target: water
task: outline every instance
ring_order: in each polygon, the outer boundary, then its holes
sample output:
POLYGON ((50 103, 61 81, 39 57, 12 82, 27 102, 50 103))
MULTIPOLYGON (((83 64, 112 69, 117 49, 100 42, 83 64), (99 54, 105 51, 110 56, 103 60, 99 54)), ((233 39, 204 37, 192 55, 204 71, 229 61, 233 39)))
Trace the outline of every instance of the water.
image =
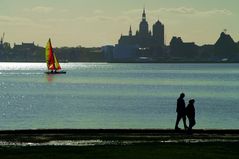
POLYGON ((11 129, 60 128, 174 128, 176 117, 176 100, 181 92, 186 92, 185 102, 191 98, 195 98, 197 128, 239 129, 239 64, 117 64, 95 63, 70 63, 62 64, 62 67, 67 71, 67 75, 44 75, 46 64, 36 63, 0 63, 0 130, 11 129))

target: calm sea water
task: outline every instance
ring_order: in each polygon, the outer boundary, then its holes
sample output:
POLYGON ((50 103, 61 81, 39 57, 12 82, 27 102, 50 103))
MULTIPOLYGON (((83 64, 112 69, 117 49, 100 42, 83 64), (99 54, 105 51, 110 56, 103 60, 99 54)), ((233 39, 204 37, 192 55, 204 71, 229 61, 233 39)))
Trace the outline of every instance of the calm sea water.
POLYGON ((45 75, 44 72, 46 68, 45 64, 37 63, 0 63, 0 129, 56 128, 174 128, 176 116, 176 100, 181 92, 185 92, 186 96, 185 99, 186 103, 190 98, 195 98, 197 128, 239 128, 239 64, 117 64, 95 63, 72 63, 62 64, 62 67, 67 71, 67 75, 45 75))

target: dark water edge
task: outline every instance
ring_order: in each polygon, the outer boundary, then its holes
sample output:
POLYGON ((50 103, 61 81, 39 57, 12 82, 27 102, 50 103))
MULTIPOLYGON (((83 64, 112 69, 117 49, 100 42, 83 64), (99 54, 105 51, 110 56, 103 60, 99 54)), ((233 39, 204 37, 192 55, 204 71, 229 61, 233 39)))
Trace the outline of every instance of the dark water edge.
MULTIPOLYGON (((184 132, 184 130, 175 131, 174 129, 18 129, 14 130, 0 130, 0 135, 13 134, 19 135, 24 134, 33 134, 31 135, 38 134, 76 134, 74 135, 81 134, 92 134, 92 133, 96 134, 100 134, 104 133, 109 134, 162 134, 176 134, 184 132)), ((195 128, 194 133, 203 134, 238 134, 239 136, 239 129, 196 129, 195 128)))
MULTIPOLYGON (((58 61, 61 63, 108 63, 129 64, 133 63, 134 64, 152 64, 171 64, 169 63, 176 64, 209 64, 235 64, 239 63, 239 61, 228 61, 224 62, 218 61, 172 61, 149 61, 151 62, 145 61, 140 61, 142 62, 136 61, 107 61, 101 60, 103 61, 58 61)), ((45 63, 45 61, 44 60, 36 61, 27 61, 23 60, 15 61, 17 60, 1 61, 0 59, 0 63, 45 63)))

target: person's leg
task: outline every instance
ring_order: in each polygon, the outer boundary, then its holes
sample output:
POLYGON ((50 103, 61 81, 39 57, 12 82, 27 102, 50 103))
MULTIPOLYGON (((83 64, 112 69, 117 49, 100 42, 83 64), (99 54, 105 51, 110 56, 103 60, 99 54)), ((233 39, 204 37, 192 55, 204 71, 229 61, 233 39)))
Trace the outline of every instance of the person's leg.
POLYGON ((196 123, 195 119, 192 119, 191 123, 191 127, 194 127, 196 123))
POLYGON ((177 116, 176 125, 175 123, 175 128, 176 130, 180 129, 178 126, 179 123, 182 118, 182 116, 183 115, 179 114, 177 116))
POLYGON ((186 123, 186 116, 183 116, 183 120, 185 131, 188 127, 186 123))
POLYGON ((179 129, 178 125, 181 119, 181 115, 177 114, 176 124, 175 125, 175 129, 179 129))
POLYGON ((192 133, 192 128, 194 125, 194 121, 191 119, 189 119, 189 125, 187 133, 191 135, 192 133))

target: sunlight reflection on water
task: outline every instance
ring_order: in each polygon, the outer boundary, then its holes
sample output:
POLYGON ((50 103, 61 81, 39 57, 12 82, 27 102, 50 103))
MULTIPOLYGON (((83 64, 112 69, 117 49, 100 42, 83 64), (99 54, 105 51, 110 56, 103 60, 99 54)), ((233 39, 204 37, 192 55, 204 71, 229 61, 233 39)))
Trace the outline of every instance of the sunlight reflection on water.
POLYGON ((46 63, 0 63, 0 129, 35 128, 166 128, 173 127, 175 120, 175 103, 179 93, 184 92, 187 94, 185 101, 191 98, 196 98, 197 120, 197 128, 238 128, 239 114, 238 102, 239 90, 239 64, 142 64, 119 64, 97 63, 62 63, 62 68, 68 72, 64 75, 45 75, 46 67, 46 63))
MULTIPOLYGON (((44 63, 27 63, 9 62, 1 62, 0 65, 0 70, 7 70, 11 71, 18 70, 46 70, 46 64, 44 63)), ((104 63, 61 63, 61 65, 63 68, 64 69, 73 69, 96 68, 105 67, 110 66, 110 64, 104 63)))
POLYGON ((0 70, 7 70, 11 71, 18 70, 44 70, 46 66, 44 65, 46 64, 40 63, 17 63, 14 62, 10 63, 0 63, 0 70))

